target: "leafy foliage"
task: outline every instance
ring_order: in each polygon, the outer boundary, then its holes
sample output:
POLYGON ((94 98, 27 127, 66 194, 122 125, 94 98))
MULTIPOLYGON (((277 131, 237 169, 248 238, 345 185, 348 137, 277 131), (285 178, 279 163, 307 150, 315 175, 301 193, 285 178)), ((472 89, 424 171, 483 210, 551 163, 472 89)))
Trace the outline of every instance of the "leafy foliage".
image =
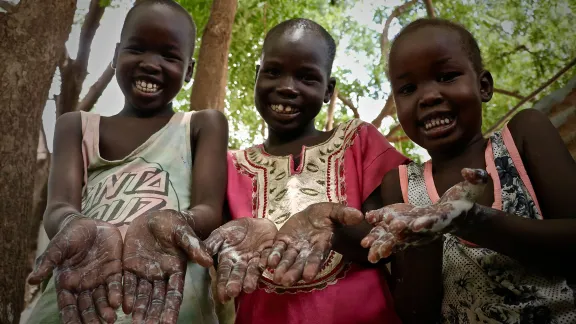
MULTIPOLYGON (((339 43, 339 53, 344 53, 361 63, 371 75, 367 83, 356 76, 356 72, 339 67, 337 56, 333 74, 338 78, 338 90, 358 107, 359 98, 370 98, 381 101, 383 106, 389 90, 380 51, 380 31, 369 28, 367 23, 358 21, 349 13, 356 6, 368 6, 368 1, 284 0, 241 0, 238 5, 230 50, 226 110, 230 125, 230 143, 233 148, 245 147, 263 140, 261 133, 261 120, 253 105, 253 88, 257 63, 265 32, 281 21, 296 17, 304 17, 315 20, 327 28, 339 43)), ((478 2, 472 1, 434 0, 435 11, 439 17, 457 21, 469 29, 479 41, 483 55, 486 68, 492 72, 497 88, 519 93, 522 97, 536 89, 564 66, 576 53, 576 44, 573 40, 571 24, 576 10, 576 2, 569 0, 548 1, 526 0, 489 0, 478 2)), ((484 129, 488 128, 518 102, 518 98, 496 93, 484 110, 484 129)), ((204 27, 207 23, 212 0, 179 0, 181 4, 193 15, 198 27, 198 46, 204 27)), ((402 26, 417 18, 427 16, 423 2, 419 1, 392 23, 402 26)), ((381 26, 395 7, 378 3, 374 0, 372 21, 381 26)), ((352 112, 339 101, 335 111, 335 125, 353 117, 352 112)), ((394 144, 407 155, 417 160, 421 157, 414 144, 408 141, 394 144)), ((568 73, 536 97, 541 97, 566 83, 572 73, 568 73)), ((190 87, 179 94, 180 109, 186 109, 190 93, 190 87)), ((327 119, 324 111, 317 117, 317 127, 323 128, 327 119)), ((394 6, 404 2, 395 1, 394 6)), ((394 135, 404 135, 400 132, 394 135)))

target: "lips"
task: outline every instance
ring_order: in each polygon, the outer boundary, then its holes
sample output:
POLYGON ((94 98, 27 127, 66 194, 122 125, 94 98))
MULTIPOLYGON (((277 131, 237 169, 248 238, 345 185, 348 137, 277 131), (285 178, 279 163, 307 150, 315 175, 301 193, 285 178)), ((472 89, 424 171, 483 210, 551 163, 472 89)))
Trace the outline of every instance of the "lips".
POLYGON ((422 118, 419 124, 424 129, 423 131, 426 136, 434 138, 447 136, 448 134, 452 132, 455 127, 457 119, 455 115, 450 112, 433 112, 422 118))
POLYGON ((137 79, 133 84, 136 89, 141 92, 148 94, 155 94, 161 91, 162 89, 161 85, 155 82, 143 80, 141 79, 137 79))

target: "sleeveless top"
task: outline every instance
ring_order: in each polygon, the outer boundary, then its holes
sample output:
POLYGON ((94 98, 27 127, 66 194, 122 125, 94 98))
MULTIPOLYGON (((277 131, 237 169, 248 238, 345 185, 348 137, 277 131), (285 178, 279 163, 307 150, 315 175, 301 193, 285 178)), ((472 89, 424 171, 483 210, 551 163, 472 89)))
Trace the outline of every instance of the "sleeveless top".
MULTIPOLYGON (((162 129, 155 133, 146 141, 122 160, 110 161, 101 158, 99 151, 99 133, 100 115, 81 111, 82 127, 82 149, 84 165, 84 177, 82 201, 82 213, 86 216, 105 221, 118 226, 123 237, 132 219, 151 211, 164 209, 185 210, 190 208, 192 173, 192 156, 190 138, 190 118, 192 113, 177 112, 162 129)), ((218 323, 215 307, 210 288, 211 280, 209 270, 189 261, 185 280, 184 293, 178 323, 218 323)), ((52 278, 31 315, 28 323, 60 323, 55 287, 52 278)), ((125 315, 120 307, 117 311, 117 319, 115 323, 131 323, 131 315, 125 315)))
MULTIPOLYGON (((576 311, 573 292, 564 278, 548 276, 522 266, 519 262, 509 257, 491 250, 474 245, 447 233, 444 237, 443 252, 443 278, 444 294, 442 306, 443 323, 516 323, 520 324, 539 323, 571 324, 576 323, 576 311)), ((485 153, 487 169, 494 183, 494 203, 492 207, 520 217, 542 220, 542 215, 534 191, 510 132, 507 127, 503 131, 494 133, 490 138, 485 153)), ((440 200, 432 178, 432 160, 422 165, 413 163, 399 168, 401 185, 404 202, 417 206, 430 205, 440 200)))

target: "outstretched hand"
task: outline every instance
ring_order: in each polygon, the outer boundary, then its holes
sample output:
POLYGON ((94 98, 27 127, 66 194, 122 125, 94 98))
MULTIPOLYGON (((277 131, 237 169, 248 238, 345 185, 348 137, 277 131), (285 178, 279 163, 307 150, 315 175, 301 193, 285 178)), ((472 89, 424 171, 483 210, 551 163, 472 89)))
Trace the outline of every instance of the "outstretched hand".
POLYGON ((363 214, 358 210, 335 203, 324 202, 311 205, 302 211, 292 216, 279 230, 274 241, 274 245, 268 258, 267 267, 275 269, 273 281, 287 287, 302 279, 306 282, 312 281, 319 272, 332 247, 332 239, 335 228, 344 225, 355 225, 361 223, 364 218, 363 214))
POLYGON ((122 267, 121 263, 122 249, 122 239, 120 231, 115 226, 105 222, 81 216, 74 215, 68 217, 63 223, 60 230, 50 242, 44 253, 37 258, 35 268, 28 278, 30 284, 38 284, 49 277, 53 270, 59 310, 62 322, 74 324, 78 323, 100 323, 99 316, 108 323, 113 323, 116 319, 115 309, 120 306, 122 299, 122 267))
POLYGON ((213 261, 200 240, 194 232, 188 221, 191 215, 173 210, 160 210, 143 215, 135 219, 130 225, 125 236, 123 257, 124 279, 124 294, 123 309, 126 314, 132 313, 133 323, 153 323, 157 322, 175 324, 177 320, 182 300, 187 261, 192 260, 205 267, 211 266, 213 261))
POLYGON ((265 261, 277 231, 276 227, 271 220, 260 218, 242 218, 227 223, 215 230, 204 243, 212 254, 218 254, 217 279, 217 291, 218 297, 222 303, 239 295, 242 290, 247 293, 253 292, 256 288, 265 265, 265 261))
POLYGON ((426 244, 440 237, 445 233, 451 232, 457 229, 456 220, 467 214, 472 208, 483 192, 489 176, 486 171, 479 169, 462 169, 462 175, 465 181, 459 183, 448 189, 437 203, 424 207, 417 207, 403 203, 390 205, 380 209, 368 212, 365 219, 370 223, 375 226, 367 236, 361 242, 362 246, 370 249, 368 259, 374 263, 396 251, 400 251, 410 246, 418 246, 426 244))

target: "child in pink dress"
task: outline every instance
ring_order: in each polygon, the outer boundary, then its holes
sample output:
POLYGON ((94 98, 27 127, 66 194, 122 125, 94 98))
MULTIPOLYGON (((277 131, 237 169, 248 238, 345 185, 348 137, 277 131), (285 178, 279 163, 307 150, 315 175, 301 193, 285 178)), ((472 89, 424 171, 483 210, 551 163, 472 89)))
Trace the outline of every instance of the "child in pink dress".
POLYGON ((219 253, 218 278, 218 293, 224 299, 237 296, 237 324, 286 323, 295 324, 330 323, 334 324, 369 323, 400 323, 394 311, 388 287, 381 268, 366 266, 366 253, 359 245, 360 239, 369 232, 370 226, 364 223, 335 234, 333 246, 317 276, 308 280, 289 280, 274 278, 273 269, 264 270, 266 256, 260 257, 266 247, 270 247, 277 231, 293 218, 297 221, 305 219, 307 214, 326 213, 326 203, 339 204, 369 211, 380 206, 380 180, 390 170, 407 161, 405 157, 393 148, 383 135, 371 125, 356 119, 343 123, 328 133, 315 129, 315 118, 324 104, 329 101, 335 86, 335 79, 329 77, 335 53, 335 41, 322 27, 310 20, 295 19, 283 22, 272 29, 265 39, 255 90, 255 101, 257 109, 268 125, 269 136, 264 143, 250 148, 229 153, 227 198, 232 221, 215 231, 206 242, 208 247, 219 253), (344 258, 340 252, 345 253, 351 258, 344 258), (362 262, 353 263, 354 258, 362 262))

